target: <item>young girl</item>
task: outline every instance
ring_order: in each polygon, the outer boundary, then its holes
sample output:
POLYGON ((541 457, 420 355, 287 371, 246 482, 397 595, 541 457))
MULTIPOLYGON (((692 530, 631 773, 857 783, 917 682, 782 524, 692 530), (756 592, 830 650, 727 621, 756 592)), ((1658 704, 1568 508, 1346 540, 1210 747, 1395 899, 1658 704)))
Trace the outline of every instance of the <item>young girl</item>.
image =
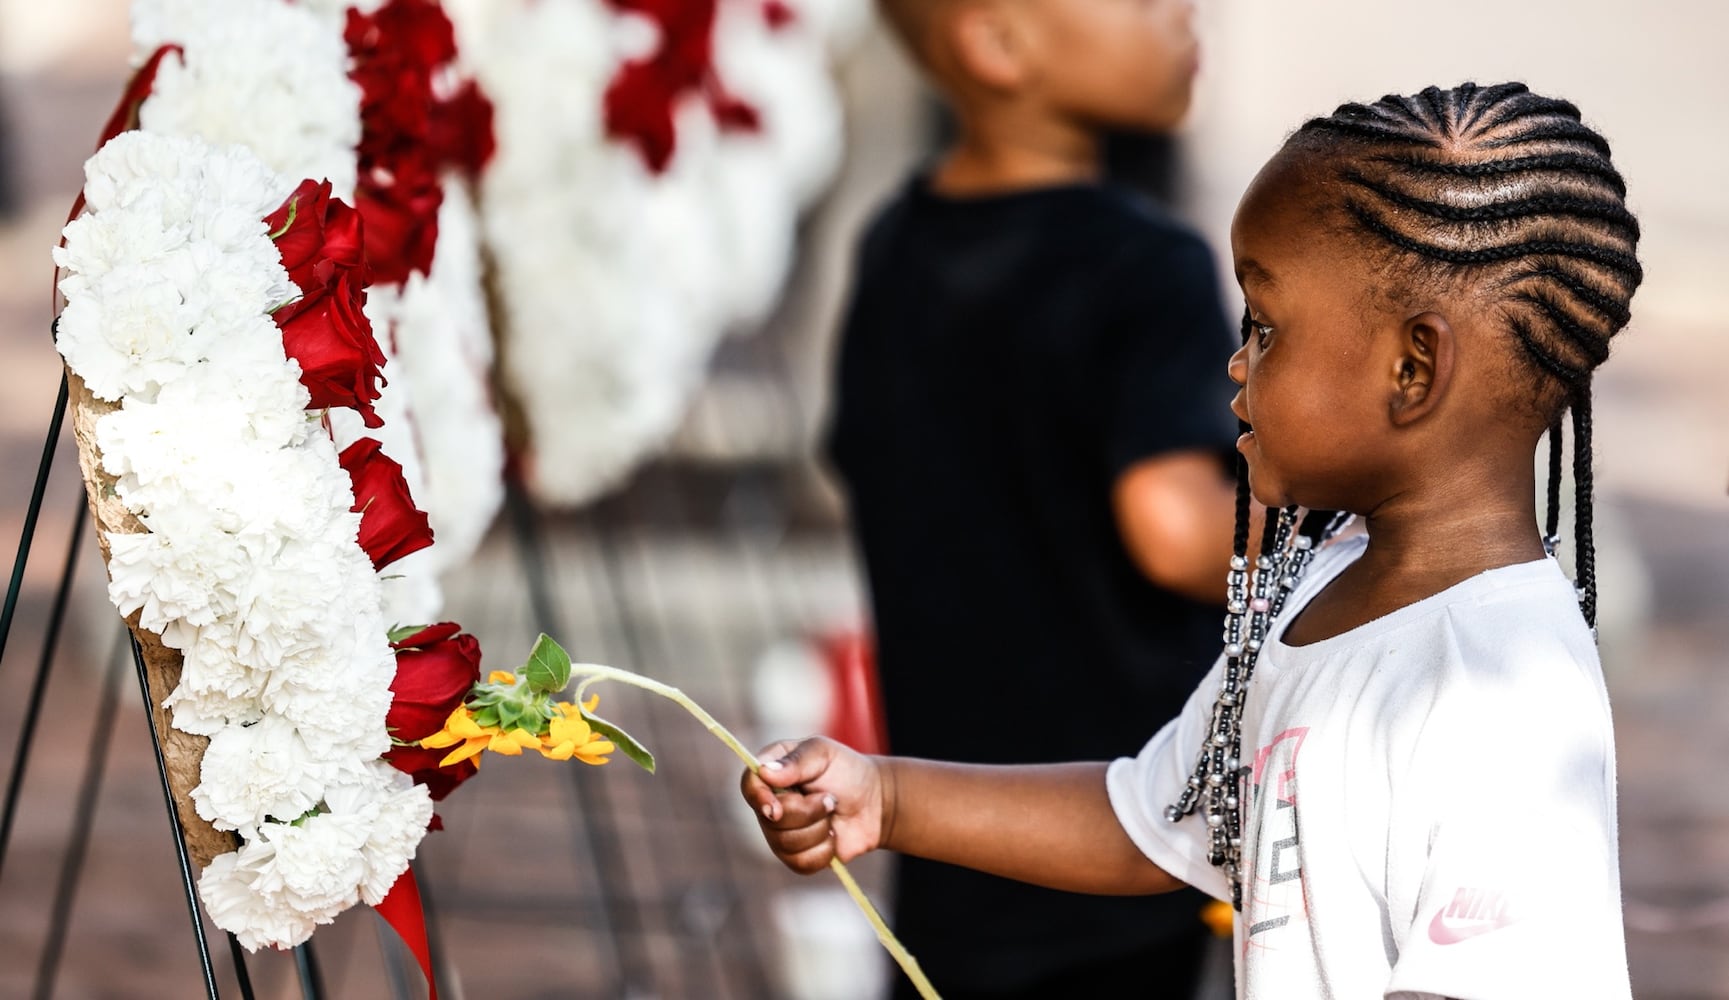
MULTIPOLYGON (((1590 533, 1590 383, 1640 281, 1637 227, 1606 143, 1569 103, 1532 94, 1522 85, 1464 86, 1350 105, 1301 127, 1258 175, 1241 202, 1231 233, 1235 270, 1247 300, 1243 347, 1230 361, 1246 466, 1223 655, 1186 707, 1131 760, 998 768, 856 754, 826 739, 773 744, 741 785, 775 854, 801 873, 881 847, 1076 892, 1133 895, 1193 885, 1235 904, 1238 995, 1273 999, 1630 997, 1620 912, 1613 746, 1609 709, 1592 634, 1596 600, 1590 533), (1572 413, 1577 508, 1575 586, 1555 562, 1560 417, 1572 413), (1534 512, 1534 447, 1547 432, 1551 444, 1546 531, 1534 512), (1250 571, 1247 491, 1275 511, 1250 571), (1337 533, 1351 514, 1364 530, 1337 533)), ((1040 716, 1040 690, 1026 690, 1024 717, 1002 719, 1002 738, 1024 740, 1087 720, 1040 716)))

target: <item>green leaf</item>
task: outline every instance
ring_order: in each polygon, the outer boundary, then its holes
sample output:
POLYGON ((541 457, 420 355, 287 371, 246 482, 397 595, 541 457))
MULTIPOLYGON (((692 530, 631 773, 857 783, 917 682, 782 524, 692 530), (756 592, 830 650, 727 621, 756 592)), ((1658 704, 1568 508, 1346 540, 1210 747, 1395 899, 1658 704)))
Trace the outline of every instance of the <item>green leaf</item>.
POLYGON ((498 719, 498 727, 502 730, 508 730, 521 727, 521 710, 519 705, 510 701, 504 701, 497 704, 496 711, 498 719))
POLYGON ((571 671, 571 660, 567 652, 554 640, 542 632, 532 649, 523 673, 532 690, 548 694, 553 694, 563 690, 569 682, 571 671))
POLYGON ((471 711, 474 722, 481 727, 492 727, 497 728, 499 724, 499 713, 497 705, 488 705, 476 710, 471 711))
POLYGON ((388 641, 393 644, 400 642, 426 629, 427 625, 413 625, 411 626, 402 626, 392 630, 388 634, 388 641))
POLYGON ((581 714, 594 731, 612 741, 624 755, 651 774, 655 773, 655 757, 644 746, 619 727, 590 713, 585 709, 581 709, 581 714))

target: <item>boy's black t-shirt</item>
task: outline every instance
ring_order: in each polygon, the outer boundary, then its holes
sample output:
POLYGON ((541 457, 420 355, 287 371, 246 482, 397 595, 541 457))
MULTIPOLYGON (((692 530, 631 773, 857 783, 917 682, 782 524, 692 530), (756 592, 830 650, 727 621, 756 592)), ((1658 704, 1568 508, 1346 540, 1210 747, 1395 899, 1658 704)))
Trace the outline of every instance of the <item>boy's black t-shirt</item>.
MULTIPOLYGON (((1221 648, 1222 609, 1160 589, 1136 569, 1117 530, 1111 491, 1118 476, 1139 460, 1176 451, 1205 450, 1229 460, 1237 434, 1226 364, 1235 344, 1221 310, 1214 258, 1198 235, 1125 188, 1082 184, 967 200, 941 197, 916 178, 878 214, 862 242, 843 332, 828 451, 847 488, 851 518, 869 581, 891 753, 989 764, 1107 759, 1136 752, 1180 708, 1221 648)), ((896 930, 930 975, 985 988, 1136 947, 1197 919, 1198 895, 1134 898, 1071 896, 916 859, 901 859, 896 889, 896 930)))

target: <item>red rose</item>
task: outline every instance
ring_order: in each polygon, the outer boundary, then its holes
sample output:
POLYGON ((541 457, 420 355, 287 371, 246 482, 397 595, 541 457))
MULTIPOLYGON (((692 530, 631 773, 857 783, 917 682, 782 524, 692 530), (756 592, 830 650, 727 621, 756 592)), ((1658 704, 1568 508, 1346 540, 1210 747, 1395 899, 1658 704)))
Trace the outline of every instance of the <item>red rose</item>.
POLYGON ((304 295, 312 295, 328 287, 338 271, 360 267, 363 262, 361 215, 342 202, 331 198, 331 182, 306 179, 265 221, 291 279, 304 295))
MULTIPOLYGON (((437 732, 480 677, 481 648, 473 636, 461 633, 459 624, 436 624, 392 645, 396 649, 397 669, 391 685, 393 700, 386 724, 392 736, 399 740, 416 741, 437 732)), ((395 746, 384 756, 393 766, 411 775, 416 783, 426 785, 433 800, 439 800, 479 770, 472 758, 443 768, 438 763, 450 750, 414 746, 395 746)))
POLYGON ((647 17, 658 28, 659 48, 645 60, 625 64, 610 83, 602 100, 608 136, 635 144, 651 171, 663 172, 676 149, 675 109, 687 95, 697 95, 707 102, 722 129, 755 131, 761 124, 756 109, 729 95, 713 64, 713 30, 718 0, 612 0, 613 6, 647 17))
POLYGON ((378 440, 362 437, 339 455, 340 465, 351 477, 355 499, 353 510, 362 514, 358 542, 371 558, 375 569, 380 569, 411 553, 431 545, 434 539, 427 515, 414 506, 400 464, 383 454, 378 440))
POLYGON ((331 184, 307 179, 265 221, 292 281, 299 289, 302 297, 276 310, 273 317, 283 333, 285 353, 298 362, 314 408, 345 406, 359 410, 369 428, 383 425, 371 406, 379 397, 380 367, 386 362, 364 310, 369 273, 365 265, 362 217, 353 208, 330 196, 331 184))
POLYGON ((432 0, 393 0, 368 16, 351 7, 344 33, 353 62, 350 76, 360 87, 363 134, 359 150, 363 169, 378 162, 397 160, 423 143, 428 130, 428 120, 433 103, 433 79, 438 70, 456 58, 454 28, 440 6, 432 0))
POLYGON ((766 0, 763 6, 763 12, 764 18, 771 31, 781 31, 797 23, 799 14, 784 0, 766 0))
POLYGON ((624 65, 609 85, 604 97, 605 125, 610 136, 633 143, 652 172, 659 173, 666 169, 676 149, 676 134, 672 106, 679 94, 656 62, 638 62, 624 65))
POLYGON ((429 273, 436 249, 438 212, 443 200, 443 187, 429 170, 416 163, 391 176, 363 175, 355 193, 357 207, 364 220, 366 258, 374 279, 380 283, 401 284, 414 272, 429 273))
POLYGON ((495 152, 494 105, 473 80, 468 80, 448 98, 442 101, 433 109, 428 143, 433 161, 441 165, 454 165, 471 179, 478 177, 495 152))
POLYGON ((301 382, 309 391, 311 408, 350 407, 359 411, 367 427, 383 426, 372 405, 379 398, 380 368, 386 360, 374 336, 370 321, 363 312, 366 296, 361 269, 338 269, 331 286, 306 293, 302 298, 277 310, 273 317, 282 331, 285 352, 301 366, 301 382))

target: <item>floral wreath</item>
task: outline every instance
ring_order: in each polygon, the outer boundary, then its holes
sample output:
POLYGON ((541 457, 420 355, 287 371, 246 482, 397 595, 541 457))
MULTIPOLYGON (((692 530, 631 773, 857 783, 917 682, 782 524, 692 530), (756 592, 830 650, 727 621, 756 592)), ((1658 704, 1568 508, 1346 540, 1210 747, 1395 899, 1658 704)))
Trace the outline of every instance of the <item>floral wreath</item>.
POLYGON ((109 594, 169 683, 161 706, 191 762, 180 812, 200 867, 199 890, 214 921, 248 948, 293 946, 355 903, 385 904, 434 818, 433 803, 474 772, 474 761, 427 757, 417 740, 436 734, 479 679, 480 647, 455 624, 396 626, 425 618, 393 615, 384 582, 433 543, 429 516, 415 506, 404 467, 415 455, 372 437, 406 412, 405 395, 386 393, 374 313, 403 341, 429 327, 413 318, 439 309, 437 245, 437 224, 463 215, 439 210, 444 183, 414 174, 416 165, 470 178, 486 160, 485 104, 471 83, 434 95, 435 77, 455 56, 449 25, 431 0, 391 0, 363 12, 273 0, 146 0, 133 7, 133 34, 143 60, 86 170, 86 186, 55 254, 66 304, 57 321, 57 344, 80 398, 75 426, 110 577, 109 594), (385 114, 374 98, 387 90, 405 101, 385 114), (368 300, 370 288, 398 306, 384 311, 368 300), (437 36, 440 22, 449 46, 409 44, 437 36), (392 142, 422 151, 393 157, 392 142))
POLYGON ((501 378, 523 418, 513 440, 527 484, 539 500, 554 506, 579 506, 617 485, 645 456, 669 442, 701 382, 712 351, 728 333, 753 329, 777 303, 793 258, 798 213, 833 176, 841 144, 841 118, 826 35, 785 0, 500 0, 465 22, 464 45, 482 85, 497 101, 498 154, 481 181, 481 210, 500 308, 501 378))

